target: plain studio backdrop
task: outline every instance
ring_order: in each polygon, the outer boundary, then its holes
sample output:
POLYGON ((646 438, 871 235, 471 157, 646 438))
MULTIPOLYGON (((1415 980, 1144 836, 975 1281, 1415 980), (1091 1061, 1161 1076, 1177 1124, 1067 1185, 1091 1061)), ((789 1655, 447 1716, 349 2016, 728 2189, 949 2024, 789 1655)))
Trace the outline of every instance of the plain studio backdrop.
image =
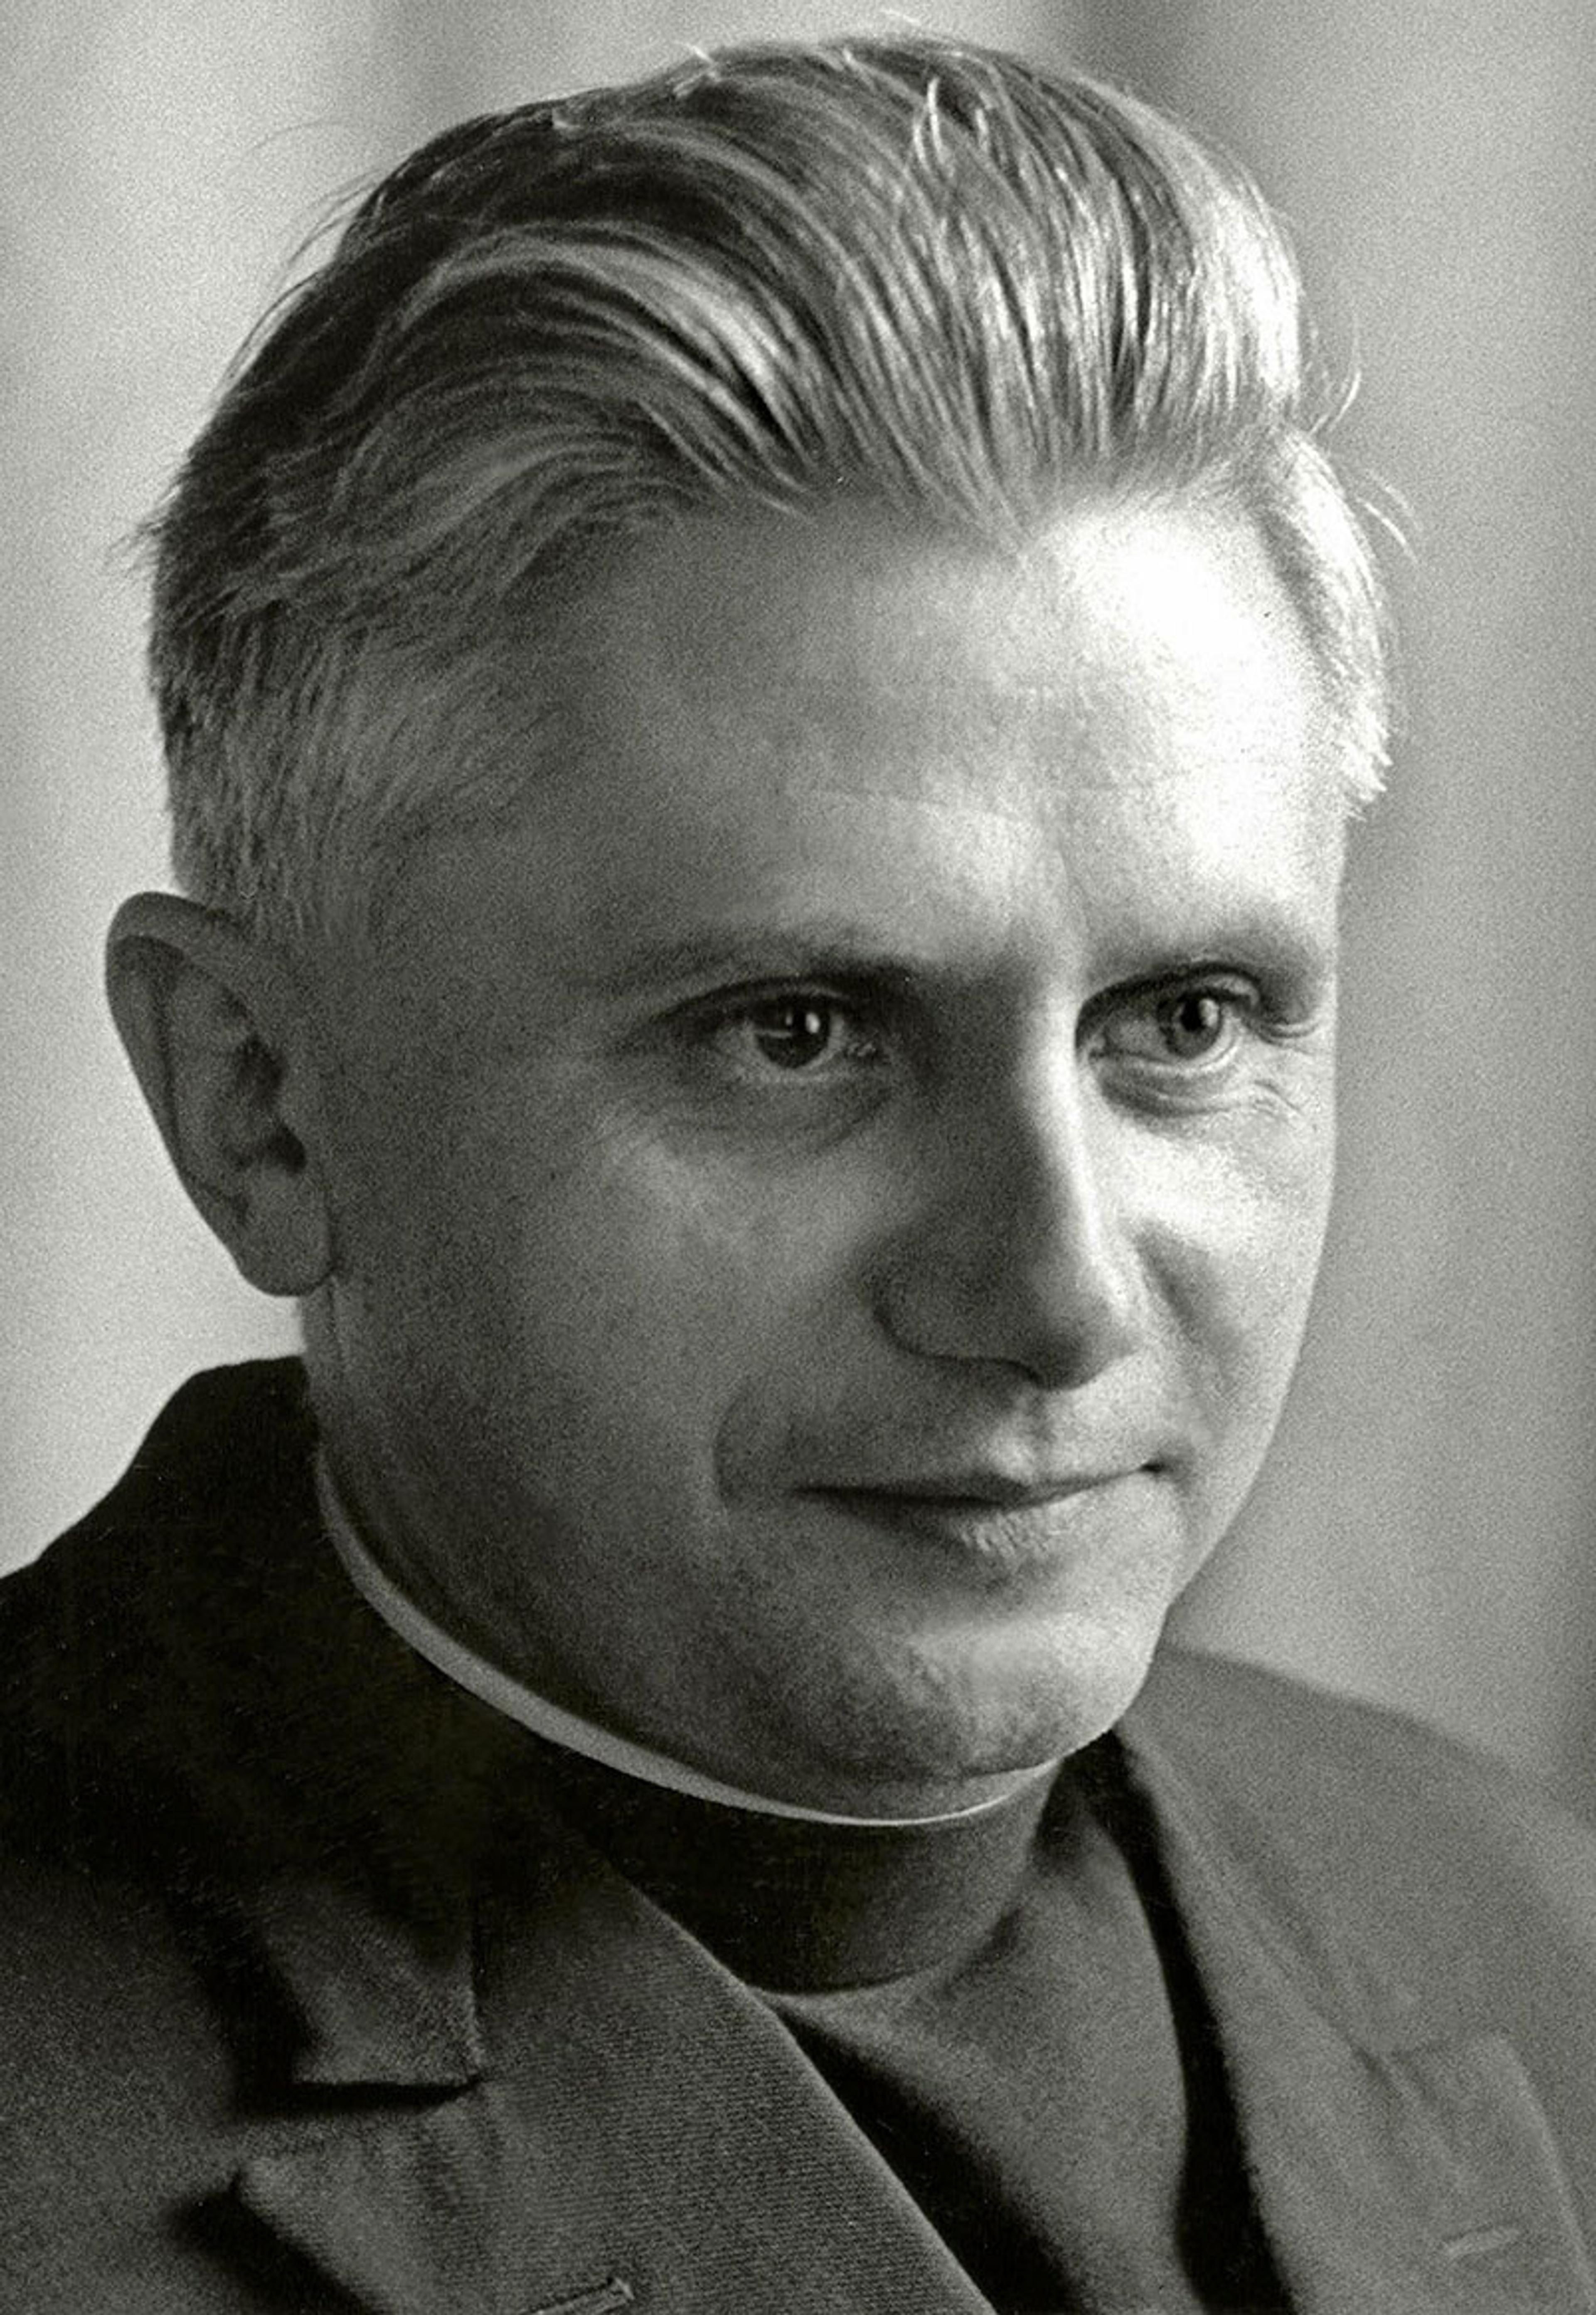
MULTIPOLYGON (((1121 75, 1242 155, 1290 223, 1331 353, 1362 378, 1341 450, 1405 501, 1411 553, 1393 572, 1404 638, 1405 724, 1391 794, 1359 837, 1347 908, 1342 1188, 1308 1350, 1275 1456, 1239 1530, 1181 1615, 1203 1642, 1409 1708, 1549 1776, 1575 1801, 1596 1807, 1596 1556, 1593 1539, 1596 883, 1596 10, 1577 0, 967 0, 891 16, 1121 75)), ((23 1561, 112 1480, 165 1392, 196 1365, 289 1346, 292 1314, 244 1289, 181 1197, 111 1033, 100 991, 100 940, 117 899, 166 874, 156 751, 140 678, 141 590, 118 551, 195 431, 225 363, 334 190, 386 166, 426 134, 472 111, 644 69, 723 40, 872 29, 869 14, 805 0, 339 0, 8 1, 0 173, 5 253, 4 747, 4 1306, 0 1566, 23 1561)))

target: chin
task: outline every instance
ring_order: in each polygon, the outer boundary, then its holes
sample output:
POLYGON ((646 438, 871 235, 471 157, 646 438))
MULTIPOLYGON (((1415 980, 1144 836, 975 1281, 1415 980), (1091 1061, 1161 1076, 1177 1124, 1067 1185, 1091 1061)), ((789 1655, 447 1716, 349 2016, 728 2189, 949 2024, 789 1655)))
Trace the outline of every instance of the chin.
POLYGON ((1066 1626, 1018 1642, 1013 1636, 988 1636, 962 1646, 901 1645, 887 1655, 838 1666, 827 1699, 807 1684, 799 1703, 808 1752, 829 1792, 861 1805, 955 1797, 962 1790, 1041 1766, 1085 1748, 1116 1723, 1142 1687, 1162 1628, 1163 1615, 1150 1620, 1071 1619, 1066 1626))

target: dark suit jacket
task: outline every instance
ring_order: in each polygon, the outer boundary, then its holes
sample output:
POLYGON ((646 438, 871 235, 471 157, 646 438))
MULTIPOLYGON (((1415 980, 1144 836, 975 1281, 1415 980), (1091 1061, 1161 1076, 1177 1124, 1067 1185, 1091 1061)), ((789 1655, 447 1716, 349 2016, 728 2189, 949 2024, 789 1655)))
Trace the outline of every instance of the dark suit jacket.
MULTIPOLYGON (((7 2315, 156 2315, 358 2307, 387 2315, 596 2315, 624 2307, 714 2315, 980 2315, 984 2305, 887 2168, 758 1999, 533 1800, 515 1766, 523 1738, 414 1661, 355 1597, 317 1531, 300 1370, 288 1362, 200 1379, 173 1402, 113 1495, 33 1567, 0 1587, 0 2306, 7 2315)), ((1352 2315, 1596 2307, 1596 1845, 1513 1781, 1410 1726, 1249 1670, 1168 1653, 1122 1727, 1223 2044, 1258 2205, 1297 2308, 1352 2315)))

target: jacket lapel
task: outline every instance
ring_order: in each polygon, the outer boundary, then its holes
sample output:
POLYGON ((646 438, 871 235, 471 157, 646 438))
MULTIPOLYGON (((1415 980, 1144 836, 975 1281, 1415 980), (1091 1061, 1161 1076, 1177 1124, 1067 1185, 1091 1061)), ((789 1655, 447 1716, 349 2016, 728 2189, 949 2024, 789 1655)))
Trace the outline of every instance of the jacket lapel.
POLYGON ((1596 2284, 1562 2167, 1531 2084, 1507 2042, 1490 2033, 1432 2039, 1415 2021, 1378 1956, 1335 1938, 1309 1894, 1296 1906, 1293 1870, 1279 1850, 1265 1875, 1214 1840, 1201 1799, 1175 1762, 1139 1725, 1130 1748, 1156 1813, 1166 1868, 1223 2049, 1256 2202, 1298 2315, 1493 2315, 1532 2308, 1596 2311, 1596 2284))
POLYGON ((571 1836, 539 1842, 535 1885, 488 1885, 449 1967, 430 1963, 327 1971, 339 1945, 335 1907, 276 1902, 269 1928, 274 1965, 319 2024, 296 2064, 301 2115, 239 2171, 232 2193, 246 2211, 371 2315, 606 2315, 623 2307, 831 2315, 891 2307, 895 2315, 991 2315, 905 2191, 766 2009, 686 1935, 571 1836))

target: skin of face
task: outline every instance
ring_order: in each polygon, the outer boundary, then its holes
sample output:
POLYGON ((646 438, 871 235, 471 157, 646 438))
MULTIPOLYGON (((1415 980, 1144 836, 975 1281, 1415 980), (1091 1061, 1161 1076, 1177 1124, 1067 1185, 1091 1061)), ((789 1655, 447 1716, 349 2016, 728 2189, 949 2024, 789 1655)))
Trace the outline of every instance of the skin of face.
POLYGON ((1248 526, 1201 501, 1103 499, 1071 506, 1017 553, 997 553, 856 509, 687 522, 642 545, 528 657, 539 703, 523 814, 422 846, 383 935, 326 973, 318 1149, 334 1263, 306 1313, 314 1388, 333 1468, 387 1569, 459 1637, 553 1699, 747 1789, 856 1813, 926 1812, 974 1799, 1100 1734, 1134 1697, 1171 1603, 1234 1518, 1273 1430, 1306 1318, 1330 1196, 1336 909, 1344 838, 1329 717, 1292 606, 1248 526))

